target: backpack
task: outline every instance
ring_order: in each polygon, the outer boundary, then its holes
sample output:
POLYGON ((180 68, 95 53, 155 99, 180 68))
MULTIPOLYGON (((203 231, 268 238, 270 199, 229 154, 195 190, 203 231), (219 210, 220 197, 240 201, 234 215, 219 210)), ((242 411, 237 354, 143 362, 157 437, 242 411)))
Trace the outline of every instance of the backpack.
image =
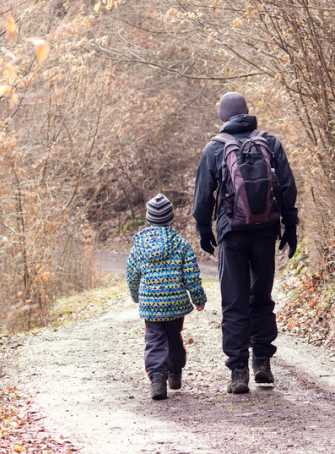
POLYGON ((211 140, 222 142, 225 144, 223 156, 222 173, 222 182, 219 188, 220 197, 228 223, 233 230, 244 230, 261 229, 276 223, 280 218, 280 203, 279 182, 275 173, 274 158, 266 139, 262 136, 266 133, 255 129, 248 138, 240 140, 226 133, 220 133, 211 140))

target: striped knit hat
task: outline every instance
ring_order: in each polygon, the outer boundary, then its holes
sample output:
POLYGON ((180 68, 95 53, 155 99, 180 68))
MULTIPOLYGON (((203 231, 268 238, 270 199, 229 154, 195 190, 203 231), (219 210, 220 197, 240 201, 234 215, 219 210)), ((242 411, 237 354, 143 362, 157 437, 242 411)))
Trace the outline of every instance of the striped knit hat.
POLYGON ((159 226, 167 225, 171 223, 174 217, 173 207, 170 201, 162 194, 155 195, 155 197, 148 201, 146 205, 147 209, 146 218, 148 222, 152 225, 159 226))

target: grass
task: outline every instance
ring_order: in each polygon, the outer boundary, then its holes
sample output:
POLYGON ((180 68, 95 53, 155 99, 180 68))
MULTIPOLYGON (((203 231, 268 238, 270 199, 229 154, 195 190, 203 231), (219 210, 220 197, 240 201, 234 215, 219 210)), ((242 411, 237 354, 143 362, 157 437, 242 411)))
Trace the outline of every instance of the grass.
POLYGON ((84 291, 84 292, 67 297, 57 299, 51 309, 50 316, 51 325, 56 326, 65 326, 83 321, 106 310, 113 305, 125 299, 129 295, 125 281, 119 281, 106 288, 101 288, 84 291))

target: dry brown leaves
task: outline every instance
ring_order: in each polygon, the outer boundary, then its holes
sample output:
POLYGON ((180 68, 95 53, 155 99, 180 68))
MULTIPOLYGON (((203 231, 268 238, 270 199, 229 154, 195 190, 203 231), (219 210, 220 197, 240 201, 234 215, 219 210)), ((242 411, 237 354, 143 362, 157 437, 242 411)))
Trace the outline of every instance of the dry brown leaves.
POLYGON ((43 416, 31 409, 32 401, 19 395, 15 387, 7 387, 9 388, 0 390, 0 450, 1 454, 24 453, 30 454, 55 453, 68 454, 78 451, 69 440, 64 439, 61 435, 58 440, 48 434, 43 426, 43 416))
POLYGON ((311 276, 306 274, 300 276, 293 279, 286 278, 286 282, 284 286, 288 299, 284 306, 277 315, 277 319, 283 330, 289 332, 290 334, 304 337, 309 342, 318 346, 335 347, 335 303, 334 290, 331 279, 328 273, 324 271, 323 275, 315 274, 311 276))

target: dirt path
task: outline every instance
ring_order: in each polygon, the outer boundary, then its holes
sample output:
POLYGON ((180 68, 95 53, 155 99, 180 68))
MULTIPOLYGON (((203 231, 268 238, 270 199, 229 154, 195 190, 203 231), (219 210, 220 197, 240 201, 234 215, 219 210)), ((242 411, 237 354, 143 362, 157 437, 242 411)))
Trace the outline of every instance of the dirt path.
MULTIPOLYGON (((100 252, 95 255, 95 260, 99 265, 99 269, 101 273, 114 273, 125 274, 126 262, 127 262, 128 254, 116 253, 104 252, 100 252)), ((200 262, 199 265, 201 272, 202 278, 213 279, 218 279, 218 271, 217 266, 213 259, 210 258, 209 260, 204 262, 200 262)))
MULTIPOLYGON (((139 319, 137 306, 128 299, 118 303, 107 313, 79 325, 28 336, 7 360, 5 367, 8 385, 12 386, 15 379, 19 388, 34 397, 35 409, 44 413, 44 428, 62 434, 77 444, 83 454, 139 453, 166 454, 228 453, 232 454, 273 453, 335 453, 335 382, 334 363, 327 352, 282 334, 277 341, 278 352, 273 361, 273 369, 276 380, 276 387, 256 386, 251 377, 251 394, 234 396, 225 393, 229 375, 224 365, 224 356, 221 350, 220 307, 218 284, 212 284, 209 289, 210 300, 203 313, 192 312, 186 319, 183 334, 188 354, 188 362, 183 375, 182 391, 170 391, 167 401, 151 401, 149 390, 149 382, 143 369, 144 325, 139 319)), ((13 345, 19 340, 12 338, 13 345)))

